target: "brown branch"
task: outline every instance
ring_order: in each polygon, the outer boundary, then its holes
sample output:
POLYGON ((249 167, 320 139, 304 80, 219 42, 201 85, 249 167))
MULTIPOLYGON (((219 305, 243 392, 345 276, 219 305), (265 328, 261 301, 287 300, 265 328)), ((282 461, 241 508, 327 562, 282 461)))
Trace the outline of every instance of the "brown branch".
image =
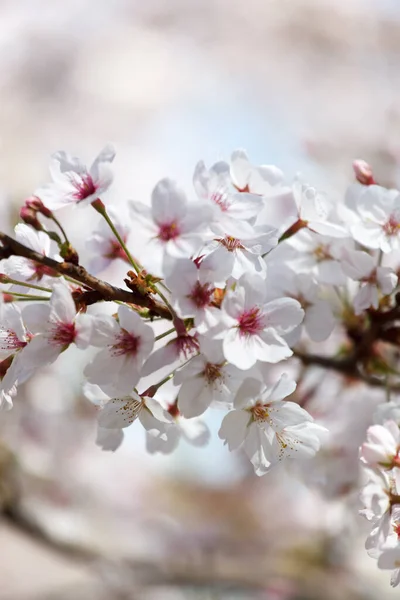
POLYGON ((136 305, 141 307, 148 308, 151 313, 172 321, 172 316, 168 308, 163 304, 155 300, 148 294, 143 294, 139 290, 133 291, 123 290, 97 278, 87 272, 84 267, 67 262, 58 262, 46 256, 40 254, 25 246, 2 232, 0 232, 0 260, 14 255, 23 257, 45 266, 50 269, 61 275, 67 276, 82 284, 89 289, 89 292, 82 292, 80 300, 84 303, 87 297, 87 304, 92 304, 98 301, 120 301, 136 305), (89 294, 86 298, 85 294, 89 294))
POLYGON ((388 385, 386 378, 381 379, 375 376, 370 376, 362 372, 358 366, 357 359, 355 360, 353 355, 344 359, 339 359, 332 357, 326 357, 314 354, 308 354, 294 349, 293 355, 301 361, 304 366, 314 366, 323 368, 327 370, 332 370, 352 379, 357 379, 361 382, 373 387, 382 387, 387 388, 391 391, 396 392, 400 392, 400 384, 388 385))

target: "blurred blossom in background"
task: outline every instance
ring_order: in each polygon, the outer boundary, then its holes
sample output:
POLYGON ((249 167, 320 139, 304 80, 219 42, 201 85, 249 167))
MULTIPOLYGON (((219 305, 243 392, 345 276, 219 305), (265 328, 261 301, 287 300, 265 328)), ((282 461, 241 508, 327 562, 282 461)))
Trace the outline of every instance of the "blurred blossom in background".
MULTIPOLYGON (((333 195, 342 193, 351 175, 352 160, 360 156, 372 164, 383 185, 399 184, 400 134, 400 8, 397 0, 151 0, 67 0, 1 0, 0 5, 0 218, 2 229, 12 231, 22 201, 47 178, 48 156, 60 148, 90 160, 108 140, 118 147, 111 201, 122 206, 127 197, 146 202, 156 181, 165 175, 178 180, 190 194, 193 169, 199 158, 209 164, 229 157, 232 150, 243 146, 254 163, 275 163, 291 177, 299 170, 333 195)), ((332 375, 320 405, 315 397, 307 409, 328 419, 333 434, 323 453, 302 467, 278 468, 259 480, 239 455, 229 454, 217 437, 218 418, 208 417, 213 441, 203 450, 183 444, 170 457, 147 455, 141 429, 132 425, 123 447, 115 454, 103 453, 95 444, 95 409, 82 395, 80 354, 71 351, 28 383, 11 413, 0 413, 0 504, 7 515, 0 523, 0 600, 105 599, 163 600, 251 598, 269 600, 390 598, 399 592, 388 589, 386 573, 377 570, 363 548, 364 524, 358 516, 358 449, 379 399, 374 392, 338 388, 332 375)), ((85 232, 93 229, 93 215, 89 208, 78 222, 68 210, 60 216, 70 232, 71 241, 84 256, 85 232)), ((299 393, 305 395, 317 383, 309 378, 300 382, 299 393)), ((124 271, 112 268, 103 277, 117 283, 124 271)))

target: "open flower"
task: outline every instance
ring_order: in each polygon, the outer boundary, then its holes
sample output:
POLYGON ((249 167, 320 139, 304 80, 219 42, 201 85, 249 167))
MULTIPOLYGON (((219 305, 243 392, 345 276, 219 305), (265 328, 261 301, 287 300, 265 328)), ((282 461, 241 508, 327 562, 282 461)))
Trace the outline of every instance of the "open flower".
POLYGON ((89 170, 79 159, 61 151, 54 154, 50 163, 50 171, 53 182, 44 186, 34 193, 48 209, 53 210, 69 205, 87 205, 94 201, 110 187, 113 177, 110 165, 115 156, 115 151, 112 145, 106 145, 97 157, 89 170))
POLYGON ((142 365, 151 352, 154 344, 154 334, 152 328, 144 323, 136 312, 122 304, 118 310, 118 321, 110 316, 95 317, 93 321, 93 333, 91 339, 91 345, 103 348, 86 367, 84 373, 90 383, 96 384, 109 396, 130 394, 139 381, 142 365))
POLYGON ((354 299, 355 314, 358 314, 372 306, 377 309, 379 305, 379 291, 384 295, 388 295, 392 293, 397 284, 398 278, 392 269, 388 267, 377 266, 374 258, 365 252, 352 250, 343 251, 342 266, 343 271, 353 280, 360 281, 361 286, 354 299))
POLYGON ((195 255, 205 242, 205 236, 212 214, 210 206, 197 202, 189 203, 184 194, 171 179, 162 179, 153 190, 150 208, 140 202, 131 201, 130 206, 132 218, 135 222, 139 222, 146 240, 142 262, 153 273, 158 276, 165 276, 168 272, 168 258, 189 258, 195 255))
MULTIPOLYGON (((58 276, 51 268, 24 257, 16 256, 12 256, 2 262, 2 267, 4 271, 9 277, 25 282, 38 283, 43 286, 52 286, 58 276)), ((59 256, 52 247, 53 244, 48 235, 41 231, 37 231, 25 224, 19 222, 14 229, 17 241, 41 255, 49 257, 57 260, 61 260, 59 256)), ((27 292, 21 286, 13 285, 12 290, 18 292, 27 292)))
POLYGON ((65 350, 73 343, 80 349, 85 349, 89 346, 92 326, 91 318, 85 314, 77 314, 75 304, 70 290, 65 280, 61 279, 54 284, 52 296, 48 303, 40 303, 28 306, 24 310, 24 320, 30 331, 35 335, 21 353, 20 361, 24 368, 35 369, 54 362, 58 357, 65 350))
POLYGON ((311 415, 297 404, 282 400, 295 391, 296 385, 287 375, 283 375, 274 387, 268 388, 261 380, 247 378, 240 387, 236 395, 234 403, 234 410, 229 412, 224 418, 219 433, 219 437, 224 440, 231 451, 242 447, 252 464, 257 475, 263 475, 276 463, 287 458, 302 458, 314 456, 320 446, 321 437, 325 434, 326 430, 313 422, 311 415))
POLYGON ((264 279, 258 275, 251 274, 240 277, 234 289, 230 289, 225 296, 221 308, 221 316, 220 329, 216 328, 215 337, 223 340, 223 349, 226 360, 241 369, 245 370, 251 368, 258 360, 263 362, 276 363, 292 355, 292 351, 282 336, 290 332, 302 321, 304 313, 298 301, 290 298, 281 298, 268 302, 266 301, 267 289, 264 279))

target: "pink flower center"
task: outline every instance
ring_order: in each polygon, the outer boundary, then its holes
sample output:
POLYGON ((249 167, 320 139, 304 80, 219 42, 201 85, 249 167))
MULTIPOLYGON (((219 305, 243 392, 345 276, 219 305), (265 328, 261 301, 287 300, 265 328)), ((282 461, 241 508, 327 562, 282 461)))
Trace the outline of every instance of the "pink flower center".
POLYGON ((28 343, 19 339, 14 331, 10 330, 6 330, 6 335, 0 338, 0 349, 8 351, 16 351, 24 348, 28 343))
POLYGON ((387 236, 391 236, 398 235, 400 231, 400 221, 399 217, 393 214, 391 214, 387 222, 383 225, 383 230, 387 236))
POLYGON ((159 228, 158 238, 164 242, 167 242, 171 240, 175 239, 180 235, 180 231, 177 223, 174 220, 173 222, 161 224, 159 228))
POLYGON ((140 344, 140 338, 121 328, 121 332, 117 335, 116 342, 112 347, 112 352, 114 356, 131 355, 136 355, 138 351, 140 344))
POLYGON ((192 356, 198 353, 200 347, 197 338, 189 335, 178 336, 172 343, 174 343, 176 347, 178 355, 182 355, 187 360, 192 356))
POLYGON ((214 288, 209 285, 211 284, 200 284, 200 282, 196 282, 196 283, 189 296, 188 296, 193 302, 197 308, 203 308, 210 305, 211 300, 214 292, 214 288))
POLYGON ((400 522, 395 522, 393 526, 394 531, 398 537, 399 541, 400 539, 400 522))
POLYGON ((225 238, 221 238, 217 240, 220 244, 224 246, 229 252, 233 252, 237 250, 244 249, 242 242, 238 239, 231 236, 225 236, 225 238))
POLYGON ((76 337, 76 329, 74 323, 55 323, 51 330, 50 342, 58 346, 66 347, 73 343, 76 337))
MULTIPOLYGON (((105 252, 104 257, 112 260, 119 258, 128 262, 129 262, 125 252, 117 240, 109 240, 107 251, 105 252)), ((121 236, 125 244, 127 240, 126 236, 121 236)))
POLYGON ((260 333, 265 327, 265 323, 264 316, 259 307, 254 307, 249 310, 242 313, 239 318, 237 327, 238 327, 240 332, 242 336, 256 335, 260 333))
POLYGON ((80 175, 78 179, 72 181, 74 187, 75 187, 76 191, 73 195, 74 199, 76 199, 78 203, 83 200, 96 193, 97 188, 93 181, 92 177, 89 173, 85 173, 87 174, 80 175))

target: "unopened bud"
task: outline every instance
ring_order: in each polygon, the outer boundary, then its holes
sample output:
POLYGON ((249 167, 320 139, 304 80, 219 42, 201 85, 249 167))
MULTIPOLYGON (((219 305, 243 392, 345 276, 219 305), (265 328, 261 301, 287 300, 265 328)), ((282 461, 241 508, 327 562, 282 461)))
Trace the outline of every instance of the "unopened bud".
POLYGON ((376 183, 374 179, 372 169, 370 165, 365 161, 361 159, 358 159, 353 162, 353 168, 357 181, 363 185, 367 186, 372 185, 376 183))
POLYGON ((13 295, 6 292, 4 292, 3 295, 3 302, 6 303, 10 303, 14 302, 14 297, 13 295))
POLYGON ((0 283, 5 284, 12 283, 12 282, 9 277, 5 274, 4 273, 0 273, 0 283))
POLYGON ((51 210, 47 208, 39 198, 35 196, 32 196, 25 201, 25 206, 28 208, 32 209, 33 211, 41 213, 44 216, 48 218, 52 218, 52 214, 53 214, 51 210))
POLYGON ((101 214, 104 215, 105 211, 105 207, 104 203, 99 199, 101 198, 98 198, 91 203, 91 204, 94 209, 101 214))
POLYGON ((38 231, 41 231, 43 228, 39 220, 38 220, 36 211, 29 207, 23 206, 20 211, 20 217, 23 222, 31 226, 38 231))

